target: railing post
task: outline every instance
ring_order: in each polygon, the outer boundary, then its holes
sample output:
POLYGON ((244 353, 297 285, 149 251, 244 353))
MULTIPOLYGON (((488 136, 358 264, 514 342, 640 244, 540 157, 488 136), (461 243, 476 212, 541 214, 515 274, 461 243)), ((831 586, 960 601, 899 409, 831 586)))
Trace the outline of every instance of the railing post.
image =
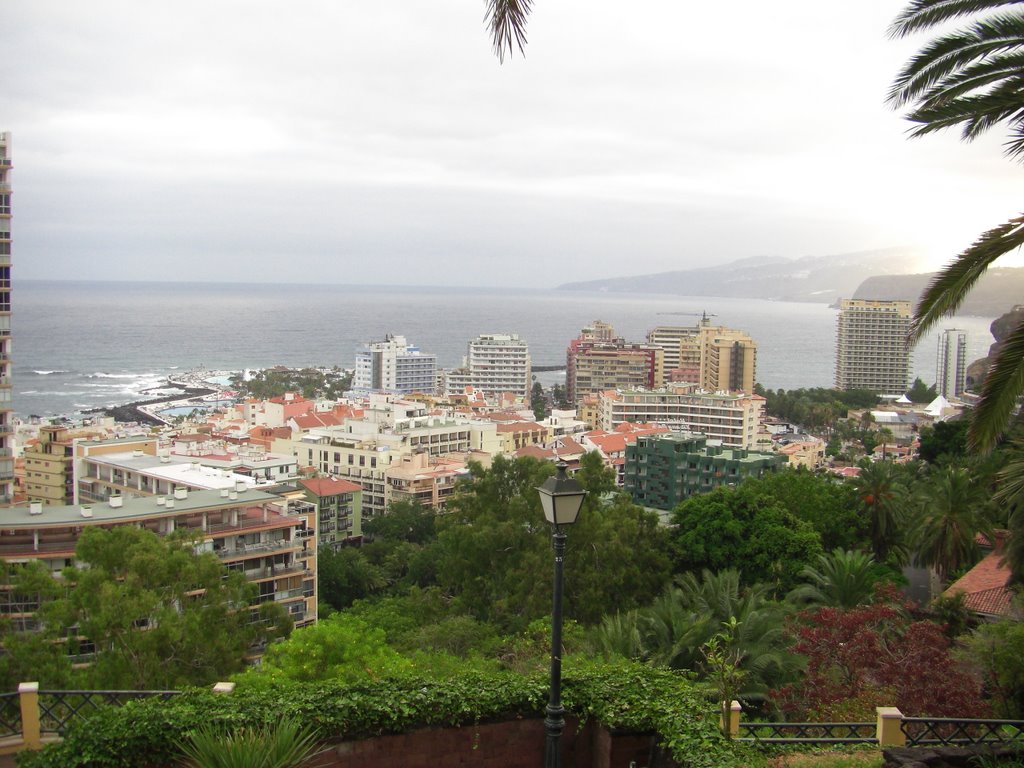
POLYGON ((732 700, 729 706, 729 712, 728 723, 724 722, 726 709, 724 700, 722 704, 720 718, 720 726, 723 733, 730 739, 738 737, 742 707, 738 701, 732 700))
POLYGON ((890 746, 901 747, 906 746, 906 735, 901 728, 903 716, 900 710, 896 707, 876 707, 877 718, 876 735, 879 746, 890 746))
POLYGON ((213 687, 213 692, 219 694, 227 694, 232 693, 235 687, 235 682, 218 682, 213 687))
POLYGON ((21 715, 23 744, 26 749, 38 750, 42 748, 39 702, 39 682, 25 682, 18 685, 21 715))

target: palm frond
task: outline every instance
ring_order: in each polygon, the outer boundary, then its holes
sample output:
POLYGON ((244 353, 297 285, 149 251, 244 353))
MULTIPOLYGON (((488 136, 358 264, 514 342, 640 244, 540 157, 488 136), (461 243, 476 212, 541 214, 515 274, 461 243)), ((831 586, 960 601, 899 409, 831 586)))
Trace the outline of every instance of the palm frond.
POLYGON ((521 55, 525 55, 526 35, 526 21, 532 7, 532 0, 487 0, 487 10, 485 16, 485 22, 490 29, 494 50, 500 62, 504 63, 506 51, 510 56, 517 47, 521 55))
POLYGON ((1018 5, 1020 0, 912 0, 893 22, 889 30, 889 36, 896 38, 904 37, 915 32, 936 26, 960 17, 1007 6, 1018 5))
POLYGON ((1015 16, 1003 16, 977 23, 966 29, 947 34, 930 41, 903 66, 890 89, 888 100, 897 108, 918 98, 934 86, 944 83, 946 78, 980 61, 1019 49, 1024 43, 1024 17, 1015 16))
POLYGON ((985 377, 981 395, 968 431, 968 445, 975 449, 987 452, 994 446, 1007 427, 1019 398, 1024 391, 1024 323, 1020 323, 1003 342, 994 362, 985 377))
POLYGON ((909 337, 911 341, 916 341, 941 318, 954 313, 960 307, 969 291, 990 265, 1001 256, 1024 245, 1024 214, 986 232, 973 244, 942 270, 928 285, 917 306, 909 337))
POLYGON ((934 109, 971 95, 980 96, 986 95, 994 84, 1011 81, 1020 86, 1019 78, 1024 69, 1024 52, 1013 52, 972 64, 946 76, 942 81, 918 96, 915 111, 934 109))

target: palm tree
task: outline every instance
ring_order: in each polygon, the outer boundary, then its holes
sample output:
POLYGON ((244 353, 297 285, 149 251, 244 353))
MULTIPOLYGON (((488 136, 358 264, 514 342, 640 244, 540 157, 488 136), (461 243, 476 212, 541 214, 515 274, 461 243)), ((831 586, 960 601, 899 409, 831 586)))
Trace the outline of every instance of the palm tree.
MULTIPOLYGON (((1017 0, 912 0, 891 26, 891 35, 901 37, 970 17, 962 27, 940 34, 924 46, 902 69, 890 90, 889 101, 898 108, 909 107, 907 118, 917 124, 910 134, 920 136, 950 127, 960 127, 963 140, 969 141, 1002 122, 1010 128, 1005 153, 1016 160, 1024 156, 1024 4, 1017 0)), ((933 279, 919 301, 910 337, 916 341, 941 318, 955 312, 973 286, 997 258, 1024 245, 1024 214, 986 231, 933 279)), ((1024 322, 1007 337, 985 379, 968 435, 970 446, 983 451, 990 451, 1006 428, 1019 396, 1024 392, 1024 322)))
POLYGON ((977 561, 980 555, 976 537, 980 532, 993 542, 988 488, 964 468, 950 466, 933 473, 920 490, 918 517, 912 536, 915 552, 914 559, 917 564, 933 567, 943 584, 949 574, 977 561))
POLYGON ((490 28, 493 46, 499 61, 504 62, 506 51, 510 56, 516 47, 521 54, 525 54, 526 37, 525 30, 527 17, 531 10, 533 0, 487 0, 487 8, 484 20, 490 28))
POLYGON ((873 462, 863 464, 859 475, 852 480, 858 499, 868 518, 869 535, 875 559, 884 564, 892 554, 902 561, 902 547, 907 504, 907 494, 893 462, 873 462))
POLYGON ((788 596, 792 601, 846 609, 871 603, 874 595, 874 586, 881 578, 878 565, 870 554, 836 548, 832 553, 818 555, 817 567, 806 566, 799 574, 807 583, 795 588, 788 596))

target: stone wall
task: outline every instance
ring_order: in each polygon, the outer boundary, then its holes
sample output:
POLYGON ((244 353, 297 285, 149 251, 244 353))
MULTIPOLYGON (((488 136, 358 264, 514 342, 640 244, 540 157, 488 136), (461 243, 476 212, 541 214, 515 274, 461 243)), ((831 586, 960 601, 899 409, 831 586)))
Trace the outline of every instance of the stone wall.
MULTIPOLYGON (((449 766, 471 765, 480 768, 536 768, 544 763, 545 733, 543 719, 518 719, 508 721, 443 729, 429 728, 402 734, 336 743, 310 763, 316 768, 445 768, 449 766)), ((629 768, 631 761, 638 765, 648 765, 656 739, 651 734, 612 733, 591 721, 580 728, 577 720, 568 717, 561 741, 564 768, 629 768)))

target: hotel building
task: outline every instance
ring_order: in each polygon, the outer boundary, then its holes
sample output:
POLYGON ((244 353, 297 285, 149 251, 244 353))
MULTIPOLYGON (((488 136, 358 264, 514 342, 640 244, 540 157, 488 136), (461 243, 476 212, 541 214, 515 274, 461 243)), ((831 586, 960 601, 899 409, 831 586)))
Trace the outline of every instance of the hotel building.
POLYGON ((436 388, 436 355, 423 353, 416 347, 409 344, 404 336, 387 335, 385 340, 369 343, 356 350, 353 383, 353 392, 360 395, 375 393, 409 394, 416 393, 433 393, 436 388))
POLYGON ((863 389, 885 394, 900 395, 908 389, 910 366, 910 348, 906 340, 911 324, 911 303, 906 301, 861 300, 845 299, 841 301, 837 324, 835 387, 842 390, 863 389))
POLYGON ((695 385, 671 385, 655 390, 606 391, 599 394, 598 413, 596 428, 610 432, 623 423, 646 423, 662 425, 676 432, 700 433, 730 448, 749 449, 757 447, 762 430, 765 399, 758 395, 711 393, 698 390, 695 385))
POLYGON ((501 334, 484 334, 469 342, 464 366, 447 374, 446 390, 450 395, 464 392, 466 386, 471 386, 489 398, 507 392, 523 398, 529 398, 531 383, 531 363, 528 344, 517 335, 501 334))

